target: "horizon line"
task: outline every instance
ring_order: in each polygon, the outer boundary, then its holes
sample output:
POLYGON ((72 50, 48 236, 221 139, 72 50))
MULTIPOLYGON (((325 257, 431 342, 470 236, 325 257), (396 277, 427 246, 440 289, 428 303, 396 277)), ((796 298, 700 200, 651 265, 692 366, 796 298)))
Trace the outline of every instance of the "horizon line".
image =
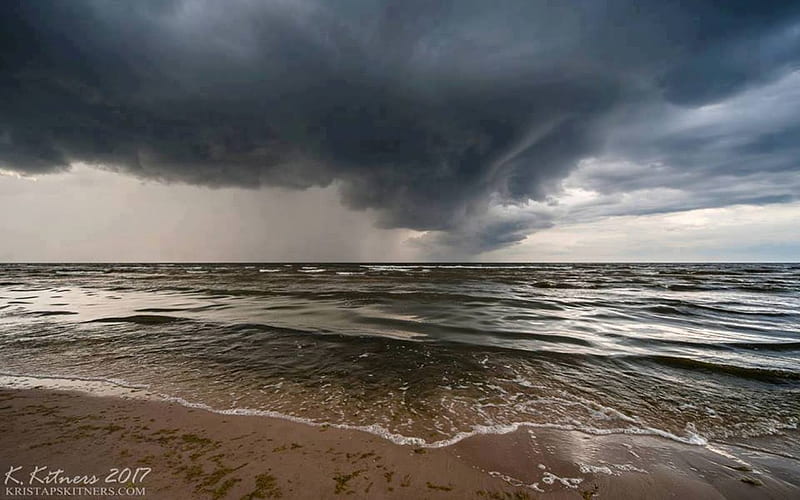
POLYGON ((63 264, 76 265, 155 265, 159 264, 180 265, 410 265, 487 265, 511 265, 576 264, 800 264, 800 261, 779 261, 775 260, 751 261, 665 261, 658 260, 648 261, 602 261, 500 261, 486 262, 464 261, 0 261, 0 265, 59 265, 63 264))

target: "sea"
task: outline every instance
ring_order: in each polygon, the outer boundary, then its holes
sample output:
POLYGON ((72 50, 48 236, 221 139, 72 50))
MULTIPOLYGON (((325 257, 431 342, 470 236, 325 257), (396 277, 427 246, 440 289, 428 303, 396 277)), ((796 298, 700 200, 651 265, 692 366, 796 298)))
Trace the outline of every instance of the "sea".
POLYGON ((800 264, 246 264, 0 264, 0 372, 2 385, 13 386, 24 380, 66 380, 89 387, 98 382, 132 388, 183 404, 225 413, 263 415, 322 425, 362 429, 399 443, 433 447, 445 446, 471 435, 509 432, 523 426, 576 430, 590 434, 645 434, 695 445, 773 437, 784 454, 797 454, 800 417, 800 264))

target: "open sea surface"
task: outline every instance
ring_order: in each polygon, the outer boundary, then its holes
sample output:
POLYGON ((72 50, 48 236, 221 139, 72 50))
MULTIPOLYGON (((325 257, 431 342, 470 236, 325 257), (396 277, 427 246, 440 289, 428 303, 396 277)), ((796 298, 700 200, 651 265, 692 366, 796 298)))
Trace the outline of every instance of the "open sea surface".
POLYGON ((401 443, 440 447, 475 433, 507 432, 522 424, 599 433, 651 434, 694 444, 773 435, 785 441, 784 449, 800 449, 795 430, 800 422, 800 264, 533 264, 529 265, 181 264, 0 264, 0 371, 6 381, 22 376, 110 382, 130 387, 142 387, 173 400, 221 411, 279 416, 309 422, 362 428, 401 443))

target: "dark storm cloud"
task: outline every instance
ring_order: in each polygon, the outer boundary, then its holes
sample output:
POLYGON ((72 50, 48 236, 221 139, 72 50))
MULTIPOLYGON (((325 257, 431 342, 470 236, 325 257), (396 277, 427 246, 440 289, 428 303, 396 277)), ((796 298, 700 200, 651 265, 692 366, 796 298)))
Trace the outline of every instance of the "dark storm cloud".
POLYGON ((496 206, 483 215, 470 218, 458 227, 448 231, 427 233, 413 239, 412 243, 431 259, 451 261, 469 257, 476 254, 489 251, 519 242, 529 236, 533 231, 550 228, 554 225, 552 215, 543 211, 516 210, 512 207, 504 207, 498 210, 496 206))
MULTIPOLYGON (((344 201, 351 207, 377 209, 382 226, 445 231, 433 236, 434 244, 483 251, 524 239, 527 232, 547 226, 546 217, 521 214, 513 220, 489 220, 492 205, 509 207, 547 198, 581 158, 608 153, 609 134, 616 117, 662 103, 699 107, 775 79, 798 66, 797 2, 531 2, 411 1, 386 2, 238 1, 222 2, 191 0, 149 2, 3 2, 1 19, 0 128, 0 168, 35 174, 67 168, 71 162, 85 162, 146 178, 214 186, 284 186, 302 188, 340 182, 344 201)), ((690 169, 695 164, 670 153, 704 148, 709 141, 691 145, 692 138, 656 134, 620 146, 620 152, 645 159, 648 147, 690 169)), ((783 150, 797 138, 795 126, 742 145, 755 150, 783 150)), ((730 167, 750 172, 759 165, 730 167)))

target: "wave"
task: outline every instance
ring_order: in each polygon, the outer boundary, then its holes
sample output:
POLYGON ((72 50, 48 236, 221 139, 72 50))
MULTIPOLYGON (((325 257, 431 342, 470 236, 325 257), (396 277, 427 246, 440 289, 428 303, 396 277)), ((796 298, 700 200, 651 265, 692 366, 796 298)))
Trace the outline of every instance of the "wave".
POLYGON ((800 372, 784 370, 775 368, 767 368, 749 367, 727 364, 723 364, 691 358, 665 355, 648 355, 639 357, 639 359, 650 360, 663 365, 680 368, 699 369, 710 372, 723 373, 746 378, 768 381, 774 381, 782 379, 791 380, 800 380, 800 372))
POLYGON ((49 311, 37 311, 26 313, 33 316, 40 316, 44 317, 49 316, 57 316, 76 315, 80 313, 69 311, 47 310, 49 311))
POLYGON ((86 323, 132 323, 146 325, 154 325, 186 321, 190 321, 186 318, 162 315, 130 315, 132 316, 114 317, 105 317, 87 321, 86 323))
MULTIPOLYGON (((793 314, 788 312, 768 311, 748 311, 696 303, 679 301, 673 301, 673 304, 661 304, 643 307, 643 310, 654 313, 674 316, 678 317, 687 316, 702 315, 706 312, 716 313, 721 316, 735 315, 738 316, 769 317, 780 318, 793 316, 793 314)), ((740 302, 738 305, 747 305, 740 302)))
POLYGON ((761 342, 732 342, 732 343, 723 344, 730 347, 745 349, 773 351, 783 351, 800 350, 800 342, 777 342, 773 343, 761 342))
POLYGON ((133 310, 136 312, 150 312, 154 313, 169 312, 174 312, 185 311, 187 308, 167 307, 153 307, 151 308, 142 308, 133 310))
MULTIPOLYGON (((270 410, 260 410, 248 408, 218 409, 204 403, 190 401, 183 398, 161 393, 149 392, 141 394, 134 392, 125 395, 138 399, 172 402, 189 408, 202 410, 223 415, 256 416, 280 419, 315 427, 329 427, 370 433, 399 445, 409 445, 424 448, 441 448, 453 445, 468 438, 479 435, 501 435, 515 432, 521 428, 542 428, 580 432, 592 435, 611 435, 618 434, 655 436, 689 445, 704 446, 708 444, 708 440, 687 427, 685 437, 664 430, 646 426, 603 429, 590 426, 529 422, 525 421, 502 424, 474 425, 471 430, 459 432, 448 438, 434 441, 428 441, 421 437, 411 436, 393 432, 378 424, 361 425, 313 420, 270 410)), ((67 389, 94 396, 101 395, 114 395, 113 387, 129 390, 151 389, 148 385, 135 384, 119 379, 88 377, 25 375, 0 372, 0 386, 14 389, 27 388, 31 389, 42 388, 42 384, 25 386, 26 379, 34 379, 37 383, 49 381, 53 383, 46 389, 57 390, 65 390, 62 384, 66 383, 67 389), (76 384, 76 382, 107 384, 113 386, 109 392, 107 388, 76 384)))

